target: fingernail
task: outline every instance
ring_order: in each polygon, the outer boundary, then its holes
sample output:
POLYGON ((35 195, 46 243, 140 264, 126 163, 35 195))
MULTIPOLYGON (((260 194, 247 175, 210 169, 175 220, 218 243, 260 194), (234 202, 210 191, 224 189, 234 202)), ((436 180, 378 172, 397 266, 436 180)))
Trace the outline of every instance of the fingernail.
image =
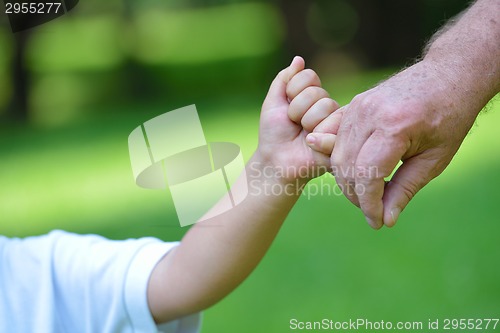
POLYGON ((306 136, 306 143, 311 146, 314 146, 316 142, 316 137, 313 135, 310 134, 306 136))
POLYGON ((294 58, 292 60, 291 65, 295 62, 299 60, 297 59, 304 59, 300 56, 294 56, 294 58))
POLYGON ((401 212, 401 209, 398 207, 394 207, 396 208, 392 208, 390 212, 391 214, 393 225, 396 224, 396 223, 401 212))

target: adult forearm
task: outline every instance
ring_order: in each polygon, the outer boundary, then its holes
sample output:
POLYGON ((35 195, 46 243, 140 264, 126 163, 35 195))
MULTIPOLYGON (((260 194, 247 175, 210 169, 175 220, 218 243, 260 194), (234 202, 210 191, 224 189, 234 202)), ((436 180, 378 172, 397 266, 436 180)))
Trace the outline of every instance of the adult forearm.
POLYGON ((450 93, 455 94, 454 99, 458 98, 457 103, 465 103, 470 106, 471 112, 478 113, 481 109, 500 89, 500 0, 479 0, 454 22, 450 23, 442 29, 430 43, 424 56, 424 61, 434 66, 444 78, 448 79, 452 87, 450 93))

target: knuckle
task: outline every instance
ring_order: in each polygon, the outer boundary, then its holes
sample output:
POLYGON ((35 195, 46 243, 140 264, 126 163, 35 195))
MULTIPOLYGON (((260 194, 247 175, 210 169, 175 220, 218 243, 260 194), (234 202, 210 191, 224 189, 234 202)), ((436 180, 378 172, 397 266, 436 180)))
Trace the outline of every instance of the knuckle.
POLYGON ((338 109, 339 106, 337 102, 331 98, 329 97, 324 97, 318 102, 321 102, 328 111, 331 111, 328 113, 331 113, 337 109, 338 109))
POLYGON ((291 105, 288 109, 288 116, 292 121, 297 122, 301 119, 299 119, 300 116, 296 109, 292 106, 291 105))
POLYGON ((380 122, 375 122, 380 116, 383 111, 382 103, 380 102, 378 97, 374 97, 371 95, 359 94, 352 100, 350 109, 355 113, 358 122, 369 123, 374 123, 376 124, 380 122))
POLYGON ((319 83, 319 77, 314 70, 310 69, 304 69, 302 72, 305 77, 305 79, 307 82, 314 83, 319 83))
POLYGON ((309 118, 307 112, 302 119, 301 122, 302 127, 308 132, 312 132, 312 131, 314 128, 314 126, 312 122, 312 119, 309 118))
POLYGON ((336 155, 332 155, 331 158, 331 163, 332 167, 335 167, 333 168, 338 169, 340 166, 342 162, 342 159, 340 158, 336 155))
POLYGON ((407 111, 409 107, 403 106, 399 106, 393 105, 391 106, 386 106, 383 115, 383 120, 389 129, 396 132, 396 135, 403 128, 405 123, 406 123, 410 116, 407 111))
POLYGON ((329 141, 328 138, 322 137, 320 137, 318 141, 319 141, 319 143, 318 145, 322 152, 326 153, 330 153, 331 151, 331 146, 332 146, 329 141))
POLYGON ((287 84, 286 87, 285 92, 287 97, 291 99, 291 98, 295 97, 295 92, 292 88, 290 84, 287 84))
POLYGON ((377 95, 371 94, 365 97, 360 103, 361 109, 362 110, 367 114, 372 115, 376 115, 383 111, 385 106, 383 100, 379 97, 377 95))
POLYGON ((368 106, 372 103, 371 100, 371 96, 368 92, 364 92, 354 96, 350 104, 358 109, 360 108, 364 108, 368 106))
POLYGON ((284 80, 286 78, 287 72, 287 68, 280 70, 276 76, 276 78, 278 78, 284 80))
POLYGON ((303 92, 305 98, 309 100, 314 100, 316 101, 325 97, 326 92, 324 89, 314 86, 309 86, 311 87, 307 87, 303 92))
POLYGON ((347 136, 352 130, 355 124, 355 123, 351 116, 349 115, 342 120, 338 129, 338 136, 341 137, 345 135, 347 138, 347 136))
POLYGON ((367 162, 365 163, 356 165, 355 168, 355 176, 356 182, 360 183, 364 183, 383 178, 383 175, 380 174, 378 166, 373 163, 367 162))
POLYGON ((396 106, 392 106, 386 108, 378 122, 382 124, 380 128, 382 129, 386 137, 391 138, 391 143, 395 149, 402 149, 401 145, 406 145, 408 140, 408 135, 412 132, 414 128, 422 128, 422 121, 416 119, 412 110, 406 106, 400 107, 396 106))
POLYGON ((340 165, 337 170, 338 173, 341 178, 346 186, 349 186, 354 187, 356 182, 354 171, 354 167, 352 166, 353 165, 349 166, 340 165))
POLYGON ((394 184, 398 187, 399 187, 400 191, 404 196, 407 201, 410 201, 416 194, 418 190, 418 186, 416 183, 410 182, 401 183, 393 181, 390 182, 394 184))
POLYGON ((355 109, 358 122, 369 123, 375 124, 376 128, 383 130, 384 134, 390 137, 397 137, 403 135, 414 122, 415 121, 414 116, 414 106, 409 104, 393 103, 389 102, 377 93, 363 93, 355 97, 352 102, 355 109))

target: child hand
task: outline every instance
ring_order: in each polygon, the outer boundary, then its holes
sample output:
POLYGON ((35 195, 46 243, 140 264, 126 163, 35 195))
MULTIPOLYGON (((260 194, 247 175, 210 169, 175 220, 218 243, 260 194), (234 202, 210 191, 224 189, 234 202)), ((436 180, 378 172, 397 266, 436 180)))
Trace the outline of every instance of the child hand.
MULTIPOLYGON (((330 156, 332 153, 335 143, 336 135, 338 131, 340 124, 341 119, 344 111, 344 107, 338 109, 327 117, 314 127, 313 132, 308 134, 306 138, 306 143, 314 150, 320 153, 330 156)), ((307 115, 311 111, 308 111, 307 115)))
POLYGON ((281 176, 283 181, 288 182, 299 180, 307 181, 322 174, 330 169, 330 162, 329 155, 322 153, 320 148, 314 150, 309 147, 305 140, 308 133, 312 132, 320 123, 337 109, 338 105, 321 86, 320 80, 316 73, 309 69, 304 69, 305 63, 301 57, 295 57, 290 66, 281 71, 272 83, 267 96, 263 104, 261 115, 258 152, 263 163, 272 167, 276 170, 285 171, 281 176))

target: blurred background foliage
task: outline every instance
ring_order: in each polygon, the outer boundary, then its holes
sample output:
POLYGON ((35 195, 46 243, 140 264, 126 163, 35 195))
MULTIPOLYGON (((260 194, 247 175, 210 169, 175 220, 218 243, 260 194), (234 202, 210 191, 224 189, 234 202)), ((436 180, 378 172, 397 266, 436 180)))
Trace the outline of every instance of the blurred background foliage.
MULTIPOLYGON (((139 190, 133 182, 128 158, 127 137, 131 130, 146 120, 179 107, 196 103, 208 141, 231 141, 240 145, 247 160, 257 145, 259 108, 273 76, 297 54, 305 56, 307 65, 317 71, 333 97, 343 104, 417 58, 424 44, 436 29, 467 6, 466 0, 426 0, 412 1, 380 0, 247 1, 241 0, 172 0, 166 1, 86 0, 65 16, 23 33, 11 34, 6 16, 0 18, 0 234, 19 237, 45 233, 56 228, 82 233, 96 233, 115 239, 152 235, 167 240, 179 240, 187 230, 179 227, 169 192, 139 190)), ((203 332, 288 332, 289 319, 309 320, 363 318, 394 321, 452 317, 456 318, 497 317, 500 309, 499 225, 498 187, 500 183, 497 127, 500 122, 499 105, 491 103, 490 111, 481 116, 450 167, 415 198, 394 230, 371 231, 358 210, 341 197, 305 194, 293 210, 275 244, 255 273, 234 293, 206 313, 203 332)))
POLYGON ((303 55, 311 66, 326 75, 334 77, 349 76, 367 69, 397 67, 411 63, 419 54, 424 43, 443 22, 465 8, 467 1, 443 0, 424 0, 408 2, 389 0, 365 1, 360 0, 270 1, 219 0, 209 1, 144 1, 114 0, 105 2, 90 0, 81 2, 76 10, 50 23, 19 34, 9 32, 7 17, 1 16, 0 51, 0 113, 4 122, 14 119, 37 126, 59 125, 87 116, 96 106, 168 101, 172 103, 233 94, 255 95, 264 91, 266 82, 295 54, 303 55))

